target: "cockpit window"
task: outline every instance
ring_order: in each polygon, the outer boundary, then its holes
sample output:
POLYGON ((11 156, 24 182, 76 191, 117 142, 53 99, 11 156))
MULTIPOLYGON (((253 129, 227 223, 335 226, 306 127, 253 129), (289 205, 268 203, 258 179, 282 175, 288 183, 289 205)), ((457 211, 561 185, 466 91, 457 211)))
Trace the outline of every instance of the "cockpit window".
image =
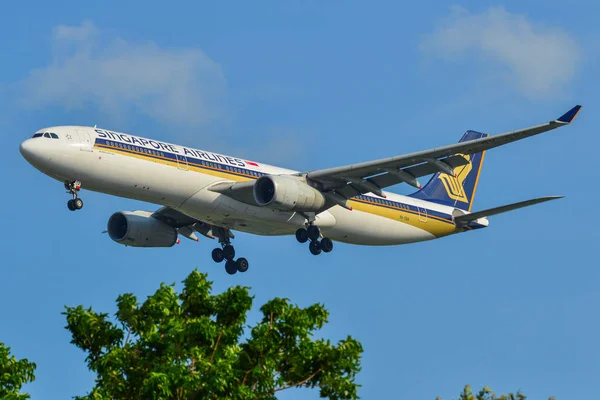
POLYGON ((58 136, 54 133, 50 133, 50 136, 54 139, 58 139, 58 136))
POLYGON ((46 132, 43 136, 46 138, 50 138, 50 134, 46 132))
POLYGON ((44 136, 43 135, 43 133, 35 133, 32 137, 32 138, 36 138, 44 136))

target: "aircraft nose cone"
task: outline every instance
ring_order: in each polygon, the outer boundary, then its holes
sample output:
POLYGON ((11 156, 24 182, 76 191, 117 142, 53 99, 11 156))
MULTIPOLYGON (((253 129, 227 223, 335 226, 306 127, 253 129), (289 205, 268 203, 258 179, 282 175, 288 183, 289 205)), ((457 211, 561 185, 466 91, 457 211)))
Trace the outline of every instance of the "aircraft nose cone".
POLYGON ((19 147, 20 152, 25 159, 29 160, 34 157, 33 156, 34 151, 31 139, 27 139, 21 143, 20 148, 19 147))
POLYGON ((31 164, 35 166, 41 162, 43 158, 42 151, 41 147, 39 143, 39 139, 27 139, 21 143, 20 148, 20 152, 25 159, 31 164))

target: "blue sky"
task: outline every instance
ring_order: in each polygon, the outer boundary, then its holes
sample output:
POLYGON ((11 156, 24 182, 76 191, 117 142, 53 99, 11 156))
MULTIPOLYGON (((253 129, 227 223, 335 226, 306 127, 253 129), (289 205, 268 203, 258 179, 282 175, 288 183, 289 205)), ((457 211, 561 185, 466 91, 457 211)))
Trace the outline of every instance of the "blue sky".
MULTIPOLYGON (((350 334, 362 341, 365 349, 360 394, 365 398, 452 399, 467 382, 477 388, 487 384, 499 392, 521 389, 532 398, 592 398, 600 372, 598 264, 596 218, 584 212, 599 195, 595 171, 599 141, 593 127, 598 125, 598 4, 576 0, 569 3, 549 1, 378 2, 226 2, 202 5, 195 2, 13 2, 0 12, 0 132, 3 178, 0 286, 0 340, 7 343, 16 355, 37 362, 37 380, 25 388, 37 399, 57 399, 84 394, 94 382, 84 363, 84 354, 70 344, 62 311, 64 305, 91 305, 98 311, 115 312, 114 301, 122 292, 133 292, 143 299, 163 282, 181 282, 193 268, 208 272, 217 293, 236 283, 251 286, 257 307, 274 296, 284 296, 301 305, 323 302, 332 316, 321 334, 336 341, 350 334), (542 195, 566 194, 566 199, 491 218, 490 228, 433 242, 397 247, 367 248, 338 244, 333 253, 315 258, 291 237, 265 238, 238 233, 235 242, 238 253, 250 259, 251 271, 231 277, 210 260, 212 241, 187 242, 170 249, 134 249, 118 246, 101 233, 114 210, 153 209, 157 206, 83 191, 86 209, 74 214, 67 210, 63 186, 30 167, 18 152, 18 144, 42 126, 73 124, 93 125, 303 170, 347 164, 454 143, 467 129, 498 133, 555 119, 575 104, 585 105, 574 125, 488 152, 473 209, 478 210, 542 195)), ((318 393, 296 390, 281 394, 280 399, 318 398, 318 393)))

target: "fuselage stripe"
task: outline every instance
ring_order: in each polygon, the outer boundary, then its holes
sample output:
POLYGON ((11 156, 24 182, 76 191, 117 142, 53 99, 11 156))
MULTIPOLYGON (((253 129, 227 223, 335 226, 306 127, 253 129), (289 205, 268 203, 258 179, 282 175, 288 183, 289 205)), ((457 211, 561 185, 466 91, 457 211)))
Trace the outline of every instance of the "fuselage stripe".
MULTIPOLYGON (((118 154, 135 156, 150 160, 158 160, 168 165, 180 168, 182 165, 188 168, 193 167, 199 169, 210 170, 230 175, 251 179, 256 179, 267 174, 262 172, 216 162, 202 160, 186 156, 182 156, 167 152, 150 149, 139 146, 126 144, 115 141, 97 138, 94 146, 100 150, 109 150, 114 151, 118 154)), ((454 225, 452 216, 448 214, 426 208, 366 195, 360 195, 350 199, 350 201, 366 204, 377 207, 389 209, 418 216, 422 218, 430 218, 442 222, 454 225)))

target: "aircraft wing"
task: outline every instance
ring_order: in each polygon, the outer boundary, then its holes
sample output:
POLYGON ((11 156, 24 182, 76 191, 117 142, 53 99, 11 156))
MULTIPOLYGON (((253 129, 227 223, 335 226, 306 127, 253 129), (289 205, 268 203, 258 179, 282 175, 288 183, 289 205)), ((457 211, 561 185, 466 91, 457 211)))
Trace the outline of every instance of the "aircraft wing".
POLYGON ((441 171, 453 174, 453 169, 469 162, 460 155, 467 155, 476 153, 530 137, 571 123, 581 108, 577 105, 557 119, 538 125, 527 128, 445 146, 403 155, 355 164, 307 172, 306 178, 320 184, 322 190, 327 191, 332 190, 348 199, 357 195, 370 192, 381 196, 382 188, 405 182, 419 188, 416 178, 441 171))
POLYGON ((165 206, 156 211, 152 215, 152 217, 157 219, 166 224, 176 228, 192 225, 198 222, 201 222, 182 213, 174 209, 165 206))
POLYGON ((176 228, 179 234, 189 239, 198 241, 198 239, 194 232, 197 232, 208 238, 213 239, 216 237, 225 237, 234 238, 233 233, 228 229, 223 228, 208 224, 200 220, 190 217, 183 213, 172 208, 165 206, 156 211, 151 216, 166 224, 176 228))

